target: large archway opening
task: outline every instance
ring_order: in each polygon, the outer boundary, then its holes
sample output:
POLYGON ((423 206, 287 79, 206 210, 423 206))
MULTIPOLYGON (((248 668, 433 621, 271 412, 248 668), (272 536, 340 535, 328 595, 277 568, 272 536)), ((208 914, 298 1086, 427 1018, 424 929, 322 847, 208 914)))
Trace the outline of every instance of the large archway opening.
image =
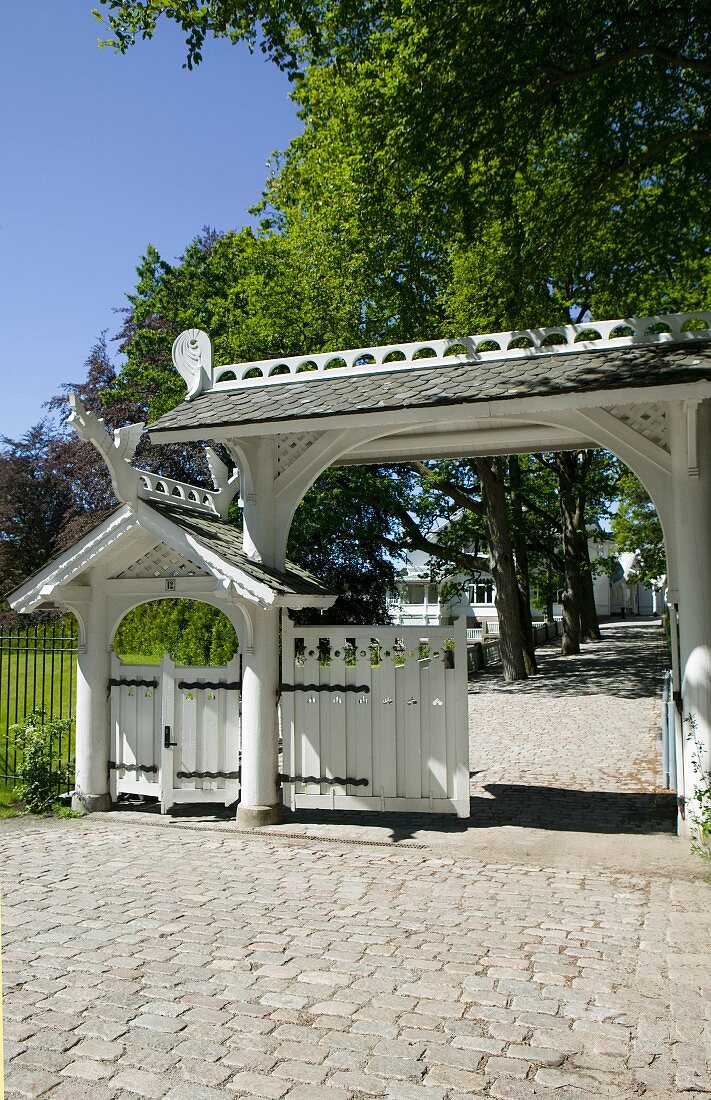
MULTIPOLYGON (((618 547, 609 525, 620 505, 613 493, 606 509, 605 527, 587 522, 589 544, 586 565, 602 630, 601 641, 584 643, 580 655, 563 659, 555 637, 539 650, 539 674, 518 685, 504 684, 497 660, 471 677, 468 696, 470 744, 472 828, 510 825, 584 832, 633 833, 674 831, 676 823, 676 777, 672 766, 664 775, 660 704, 664 670, 672 668, 668 620, 663 626, 664 595, 668 583, 662 523, 640 480, 637 484, 640 508, 654 532, 655 546, 631 545, 632 534, 618 547)), ((492 657, 497 647, 498 623, 491 576, 484 570, 475 577, 461 575, 446 599, 440 599, 442 570, 433 570, 423 551, 396 582, 400 598, 391 600, 389 621, 426 630, 465 615, 471 645, 482 641, 482 613, 488 614, 483 633, 492 657)), ((535 621, 560 618, 563 577, 540 558, 531 578, 531 610, 535 621)), ((620 463, 616 477, 632 479, 632 472, 620 463)), ((327 611, 320 616, 322 623, 333 621, 327 611)), ((562 546, 555 546, 555 555, 562 559, 562 546)), ((543 640, 551 631, 537 631, 543 640)), ((643 474, 654 484, 642 462, 643 474)), ((561 543, 560 530, 552 541, 561 543)))

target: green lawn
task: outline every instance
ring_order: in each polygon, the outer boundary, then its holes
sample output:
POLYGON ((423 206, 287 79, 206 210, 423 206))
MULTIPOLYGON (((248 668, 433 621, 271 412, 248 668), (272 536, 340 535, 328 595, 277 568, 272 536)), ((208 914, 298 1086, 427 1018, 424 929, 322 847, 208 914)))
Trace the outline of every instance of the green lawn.
MULTIPOLYGON (((36 708, 44 709, 48 718, 70 718, 74 716, 76 697, 76 640, 63 623, 34 627, 0 631, 0 781, 4 795, 12 785, 17 765, 17 752, 10 731, 13 724, 20 722, 36 708)), ((61 748, 62 760, 69 760, 73 753, 72 739, 64 739, 61 748)))

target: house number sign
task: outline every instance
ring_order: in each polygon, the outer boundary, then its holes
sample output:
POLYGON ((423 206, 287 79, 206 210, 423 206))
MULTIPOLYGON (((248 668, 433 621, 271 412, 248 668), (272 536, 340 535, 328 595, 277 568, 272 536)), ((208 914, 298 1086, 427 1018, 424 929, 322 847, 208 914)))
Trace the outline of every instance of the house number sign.
POLYGON ((171 592, 176 591, 176 583, 175 579, 165 579, 165 591, 171 592))

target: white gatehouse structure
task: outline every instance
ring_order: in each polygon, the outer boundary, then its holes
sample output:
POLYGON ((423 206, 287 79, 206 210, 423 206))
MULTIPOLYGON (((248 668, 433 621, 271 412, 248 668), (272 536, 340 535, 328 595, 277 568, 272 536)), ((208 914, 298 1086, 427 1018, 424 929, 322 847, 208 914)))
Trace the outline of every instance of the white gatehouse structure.
MULTIPOLYGON (((287 539, 294 512, 312 483, 328 466, 601 447, 614 452, 641 479, 659 514, 666 541, 677 723, 677 785, 682 830, 695 783, 688 734, 698 738, 707 770, 711 745, 711 317, 711 313, 636 318, 307 355, 250 363, 214 365, 209 337, 196 329, 181 334, 174 343, 173 361, 188 385, 186 400, 149 427, 154 443, 209 441, 225 445, 239 472, 231 479, 213 458, 214 494, 135 470, 129 465, 142 425, 119 430, 112 440, 75 405, 75 424, 108 458, 121 507, 104 524, 10 595, 16 610, 30 610, 52 601, 73 608, 81 621, 84 646, 77 717, 77 797, 89 810, 108 806, 106 688, 112 620, 132 603, 155 597, 155 577, 148 595, 129 594, 125 563, 161 543, 201 570, 181 580, 229 612, 243 643, 241 800, 237 820, 247 827, 280 820, 276 706, 282 681, 277 655, 280 608, 326 605, 332 597, 285 561, 287 539), (243 542, 235 543, 223 516, 238 484, 243 511, 243 542)), ((430 797, 422 784, 418 789, 421 802, 430 797)), ((457 800, 444 783, 445 797, 457 800)))

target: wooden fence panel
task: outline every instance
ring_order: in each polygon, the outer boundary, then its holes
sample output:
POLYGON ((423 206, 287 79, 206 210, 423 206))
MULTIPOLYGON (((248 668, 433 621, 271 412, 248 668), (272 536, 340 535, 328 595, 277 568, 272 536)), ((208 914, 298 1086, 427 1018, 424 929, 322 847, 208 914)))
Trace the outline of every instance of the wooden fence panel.
POLYGON ((467 708, 466 634, 463 620, 452 627, 344 626, 296 627, 286 618, 283 626, 282 703, 283 765, 286 801, 293 806, 406 811, 419 810, 469 815, 467 708), (306 775, 318 781, 304 783, 306 775))

